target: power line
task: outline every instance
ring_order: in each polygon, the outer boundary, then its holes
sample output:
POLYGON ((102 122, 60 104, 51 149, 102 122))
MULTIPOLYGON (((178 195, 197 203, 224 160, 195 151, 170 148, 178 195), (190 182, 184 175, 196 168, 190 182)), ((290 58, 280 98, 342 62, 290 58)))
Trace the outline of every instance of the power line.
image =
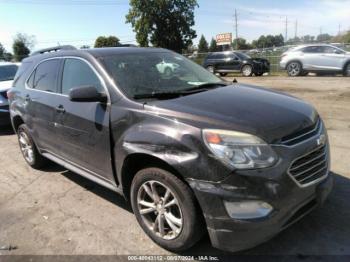
POLYGON ((236 50, 238 50, 238 20, 237 15, 237 11, 235 8, 235 26, 236 40, 236 50))
POLYGON ((286 16, 285 25, 285 43, 287 41, 288 37, 288 16, 286 16))

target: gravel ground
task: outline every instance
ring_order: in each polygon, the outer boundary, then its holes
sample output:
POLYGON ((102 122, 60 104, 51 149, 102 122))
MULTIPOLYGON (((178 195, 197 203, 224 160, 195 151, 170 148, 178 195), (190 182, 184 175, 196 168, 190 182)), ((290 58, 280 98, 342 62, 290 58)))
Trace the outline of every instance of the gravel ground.
MULTIPOLYGON (((27 166, 21 156, 15 135, 9 130, 1 129, 0 137, 0 246, 11 244, 19 248, 11 251, 0 251, 0 254, 55 255, 95 254, 93 255, 150 254, 171 254, 154 244, 143 232, 137 223, 128 204, 123 198, 57 165, 53 165, 41 171, 34 170, 27 166)), ((328 129, 331 142, 332 166, 336 182, 334 190, 323 207, 316 210, 305 218, 270 241, 255 248, 239 254, 290 255, 350 255, 350 204, 349 200, 350 186, 350 79, 341 77, 306 77, 298 78, 276 77, 253 77, 251 78, 238 78, 239 82, 264 86, 286 92, 312 103, 322 115, 328 129)), ((183 255, 201 254, 214 255, 228 254, 211 247, 207 236, 202 241, 183 255)))

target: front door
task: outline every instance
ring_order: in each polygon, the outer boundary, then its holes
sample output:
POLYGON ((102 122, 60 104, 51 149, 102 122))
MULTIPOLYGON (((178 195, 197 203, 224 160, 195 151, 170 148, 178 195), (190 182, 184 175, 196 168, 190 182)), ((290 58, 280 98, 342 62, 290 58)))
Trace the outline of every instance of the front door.
POLYGON ((106 180, 113 181, 113 176, 111 156, 111 145, 109 127, 110 112, 107 103, 93 102, 72 102, 69 98, 69 92, 71 88, 82 86, 94 86, 100 92, 106 93, 103 80, 98 74, 96 70, 87 61, 76 58, 67 58, 64 62, 60 84, 61 88, 61 95, 59 100, 57 100, 55 106, 60 109, 57 113, 56 118, 58 129, 61 146, 61 157, 86 170, 106 180))

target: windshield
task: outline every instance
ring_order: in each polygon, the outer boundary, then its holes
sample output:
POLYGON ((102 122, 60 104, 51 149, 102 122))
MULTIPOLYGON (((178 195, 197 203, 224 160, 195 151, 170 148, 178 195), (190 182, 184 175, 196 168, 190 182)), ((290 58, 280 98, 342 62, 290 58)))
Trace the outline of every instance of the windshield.
POLYGON ((221 79, 210 73, 202 67, 182 56, 172 52, 147 52, 143 53, 119 54, 101 58, 108 72, 125 95, 131 98, 146 94, 169 92, 179 92, 192 89, 197 86, 208 84, 222 83, 221 79))
POLYGON ((245 60, 250 59, 252 58, 248 55, 244 53, 236 52, 235 53, 241 60, 245 60))
POLYGON ((5 66, 0 66, 0 81, 4 81, 13 80, 17 71, 18 67, 17 65, 9 65, 5 66))

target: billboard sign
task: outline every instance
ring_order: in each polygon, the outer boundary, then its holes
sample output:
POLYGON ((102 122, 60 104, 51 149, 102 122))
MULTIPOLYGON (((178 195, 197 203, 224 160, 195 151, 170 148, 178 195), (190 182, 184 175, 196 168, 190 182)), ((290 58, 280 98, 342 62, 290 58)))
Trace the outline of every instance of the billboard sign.
POLYGON ((232 42, 232 33, 225 33, 221 34, 218 34, 216 37, 217 46, 218 45, 230 45, 232 42))

